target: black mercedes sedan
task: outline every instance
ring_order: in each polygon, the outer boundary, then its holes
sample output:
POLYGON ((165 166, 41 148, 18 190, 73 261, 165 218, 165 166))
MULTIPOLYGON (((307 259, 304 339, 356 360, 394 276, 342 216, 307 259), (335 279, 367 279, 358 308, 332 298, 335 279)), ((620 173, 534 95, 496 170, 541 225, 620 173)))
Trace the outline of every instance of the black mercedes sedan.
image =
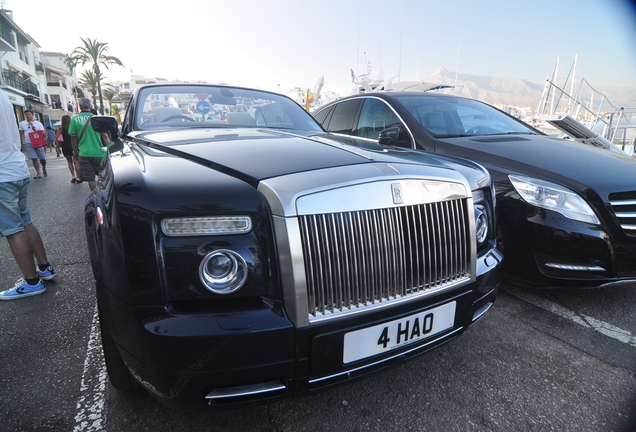
POLYGON ((502 274, 502 256, 496 246, 494 188, 489 173, 480 165, 454 157, 440 157, 402 149, 366 149, 345 144, 326 134, 314 119, 290 98, 274 93, 228 86, 183 84, 144 86, 134 92, 120 131, 114 117, 95 116, 90 120, 95 131, 111 133, 113 142, 85 208, 86 235, 96 286, 103 347, 108 374, 113 385, 121 391, 141 386, 167 405, 188 408, 237 404, 293 396, 343 383, 415 356, 457 337, 481 318, 493 304, 502 274))
POLYGON ((636 158, 568 140, 551 138, 513 117, 487 104, 471 99, 433 93, 387 92, 383 93, 368 93, 341 99, 312 113, 326 130, 338 135, 369 143, 410 148, 433 153, 460 156, 475 161, 488 169, 495 183, 497 202, 497 217, 505 260, 505 277, 516 284, 532 287, 602 287, 636 282, 636 158))

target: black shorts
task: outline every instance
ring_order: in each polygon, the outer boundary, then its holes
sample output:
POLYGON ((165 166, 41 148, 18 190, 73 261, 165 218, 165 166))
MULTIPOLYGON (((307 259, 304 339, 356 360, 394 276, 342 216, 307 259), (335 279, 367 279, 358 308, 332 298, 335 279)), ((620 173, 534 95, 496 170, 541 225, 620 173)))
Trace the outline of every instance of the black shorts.
POLYGON ((79 156, 80 180, 90 182, 95 182, 95 177, 99 172, 99 170, 101 165, 102 157, 89 157, 79 156))

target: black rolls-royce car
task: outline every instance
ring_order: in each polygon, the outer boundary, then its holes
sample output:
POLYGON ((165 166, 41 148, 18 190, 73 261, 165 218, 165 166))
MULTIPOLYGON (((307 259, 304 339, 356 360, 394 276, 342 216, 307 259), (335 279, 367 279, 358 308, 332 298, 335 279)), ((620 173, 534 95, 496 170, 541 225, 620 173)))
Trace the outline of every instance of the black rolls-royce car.
POLYGON ((519 285, 541 288, 582 287, 605 287, 636 282, 636 158, 577 142, 549 137, 515 118, 487 104, 471 99, 432 93, 398 92, 377 92, 344 98, 313 112, 314 116, 325 129, 342 137, 354 138, 358 142, 404 147, 432 153, 465 157, 486 167, 492 176, 497 195, 497 219, 503 245, 505 278, 519 285))
POLYGON ((251 402, 306 393, 353 379, 417 355, 458 336, 477 321, 492 306, 501 276, 501 255, 496 247, 493 186, 486 169, 458 158, 440 158, 405 150, 366 150, 335 141, 301 107, 284 95, 222 85, 147 85, 134 92, 121 129, 121 140, 114 117, 94 116, 91 121, 95 131, 111 133, 114 142, 85 208, 86 237, 96 284, 103 346, 108 373, 114 387, 124 390, 140 385, 166 404, 190 408, 251 402))

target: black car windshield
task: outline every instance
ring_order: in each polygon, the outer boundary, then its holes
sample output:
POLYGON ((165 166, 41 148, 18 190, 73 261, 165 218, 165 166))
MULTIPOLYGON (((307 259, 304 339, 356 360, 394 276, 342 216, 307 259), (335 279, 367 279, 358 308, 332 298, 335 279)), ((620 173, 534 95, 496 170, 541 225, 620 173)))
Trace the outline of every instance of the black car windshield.
POLYGON ((520 121, 486 104, 475 100, 452 97, 447 97, 424 95, 409 95, 407 96, 396 96, 397 100, 409 111, 418 122, 436 138, 467 136, 476 136, 506 134, 536 134, 537 132, 520 121))
POLYGON ((135 102, 135 130, 152 130, 199 127, 212 128, 235 128, 250 127, 322 131, 320 127, 310 115, 291 99, 279 94, 249 89, 225 86, 205 85, 163 85, 144 87, 140 89, 135 102))

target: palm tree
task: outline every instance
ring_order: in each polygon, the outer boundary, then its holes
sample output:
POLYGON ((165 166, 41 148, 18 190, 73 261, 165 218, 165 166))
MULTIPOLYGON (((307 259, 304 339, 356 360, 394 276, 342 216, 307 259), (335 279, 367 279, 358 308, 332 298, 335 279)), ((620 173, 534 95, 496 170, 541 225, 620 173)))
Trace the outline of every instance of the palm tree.
POLYGON ((73 92, 74 94, 77 98, 81 98, 85 97, 82 87, 76 86, 73 88, 73 92))
POLYGON ((117 94, 115 90, 112 86, 108 85, 103 91, 103 96, 106 101, 107 101, 108 105, 108 112, 111 116, 113 109, 112 102, 116 94, 117 94))
POLYGON ((118 105, 112 105, 111 111, 111 115, 115 117, 120 125, 121 123, 121 114, 120 109, 118 105))
POLYGON ((98 89, 99 83, 104 77, 100 75, 99 77, 95 76, 92 70, 87 70, 81 73, 79 83, 84 86, 91 92, 94 106, 97 107, 96 100, 96 96, 98 93, 98 89))
POLYGON ((101 65, 108 69, 110 65, 118 65, 123 67, 123 63, 116 57, 107 55, 108 49, 108 44, 99 42, 98 43, 97 39, 93 40, 89 38, 81 38, 84 45, 76 48, 72 53, 70 57, 66 58, 65 62, 69 67, 71 71, 78 65, 84 65, 89 64, 92 72, 97 81, 96 85, 100 103, 100 112, 104 113, 101 83, 102 76, 100 66, 101 65))

